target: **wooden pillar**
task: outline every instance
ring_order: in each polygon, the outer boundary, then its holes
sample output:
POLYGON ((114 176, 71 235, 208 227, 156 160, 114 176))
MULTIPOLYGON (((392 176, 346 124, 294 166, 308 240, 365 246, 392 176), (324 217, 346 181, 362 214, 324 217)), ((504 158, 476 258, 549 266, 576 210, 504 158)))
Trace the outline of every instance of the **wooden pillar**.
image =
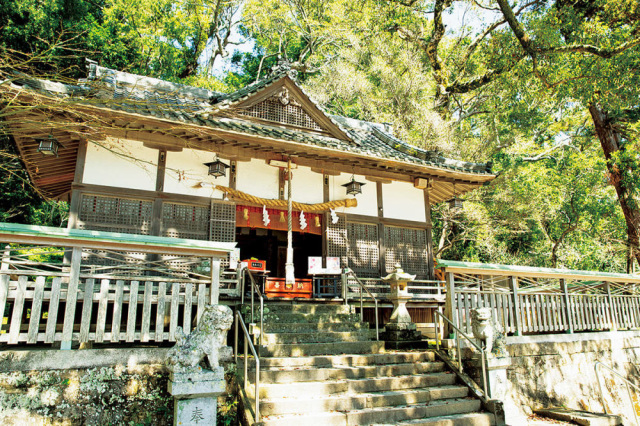
MULTIPOLYGON (((326 268, 326 258, 328 254, 327 226, 330 220, 330 213, 323 213, 322 228, 322 264, 323 268, 326 268)), ((323 202, 330 202, 330 179, 328 174, 323 174, 323 202)))
POLYGON ((566 279, 560 278, 560 284, 561 290, 563 294, 563 298, 565 303, 565 311, 567 318, 569 330, 567 331, 570 333, 574 333, 574 328, 572 312, 568 291, 566 283, 566 279))
POLYGON ((70 350, 73 338, 73 332, 78 293, 80 269, 82 252, 82 248, 78 247, 74 247, 72 251, 70 272, 69 277, 69 282, 67 291, 65 313, 62 333, 61 346, 61 350, 70 350))
POLYGON ((235 160, 231 160, 230 165, 229 186, 232 189, 236 189, 237 183, 237 161, 235 160))
POLYGON ((212 257, 210 261, 211 263, 211 279, 210 300, 209 304, 214 305, 219 303, 220 288, 220 284, 221 264, 219 258, 212 257))
POLYGON ((378 222, 377 226, 378 230, 379 259, 379 272, 380 276, 385 276, 387 272, 386 269, 386 245, 384 235, 384 225, 381 220, 384 218, 383 193, 382 182, 376 182, 377 204, 378 218, 378 222))
POLYGON ((430 181, 428 185, 424 190, 425 217, 426 225, 427 260, 428 269, 427 270, 427 279, 431 280, 435 280, 434 265, 433 247, 432 238, 432 222, 431 218, 430 195, 430 181))
POLYGON ((615 315, 615 310, 613 304, 613 300, 610 286, 610 282, 605 282, 605 289, 607 293, 607 302, 610 321, 611 330, 616 332, 618 328, 617 319, 615 315))
POLYGON ((518 292, 519 289, 518 278, 510 275, 509 280, 509 284, 511 288, 512 294, 512 300, 514 308, 515 324, 515 328, 514 336, 521 336, 523 331, 522 320, 522 314, 521 310, 519 297, 518 292))
MULTIPOLYGON (((445 272, 446 293, 445 312, 445 317, 449 319, 453 324, 459 328, 458 316, 458 309, 456 301, 455 287, 455 283, 454 274, 451 272, 445 272)), ((455 331, 449 324, 445 324, 445 335, 443 338, 447 336, 455 331)))
MULTIPOLYGON (((76 229, 78 225, 78 217, 80 208, 81 196, 81 192, 76 189, 72 189, 71 194, 69 210, 68 229, 76 229)), ((74 173, 74 184, 81 184, 83 179, 87 149, 87 141, 82 139, 79 143, 75 170, 74 173)))

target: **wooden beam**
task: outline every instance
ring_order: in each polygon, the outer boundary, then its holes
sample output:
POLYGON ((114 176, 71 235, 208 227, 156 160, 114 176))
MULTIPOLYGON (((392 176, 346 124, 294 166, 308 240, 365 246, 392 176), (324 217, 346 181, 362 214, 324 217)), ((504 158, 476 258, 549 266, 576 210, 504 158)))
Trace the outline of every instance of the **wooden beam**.
POLYGON ((74 180, 75 172, 72 173, 68 173, 60 175, 55 175, 47 177, 40 178, 33 181, 36 186, 45 186, 65 182, 71 183, 74 180))

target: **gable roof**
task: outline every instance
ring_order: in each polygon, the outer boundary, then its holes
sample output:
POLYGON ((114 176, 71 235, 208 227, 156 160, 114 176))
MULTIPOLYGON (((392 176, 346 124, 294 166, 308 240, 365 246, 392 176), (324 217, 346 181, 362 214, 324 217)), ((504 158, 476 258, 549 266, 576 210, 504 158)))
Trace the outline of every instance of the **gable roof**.
MULTIPOLYGON (((181 124, 183 132, 193 128, 207 129, 230 137, 251 137, 286 147, 301 155, 307 152, 315 157, 329 155, 345 164, 367 162, 382 170, 395 168, 413 176, 433 177, 449 182, 459 181, 453 189, 451 183, 435 190, 435 202, 450 198, 455 190, 460 194, 495 178, 490 169, 490 164, 466 162, 445 158, 436 151, 425 150, 411 145, 395 137, 384 124, 367 122, 328 114, 318 105, 286 74, 276 74, 232 93, 227 94, 108 69, 89 62, 87 78, 74 85, 27 78, 15 80, 9 88, 15 93, 37 93, 53 99, 61 98, 96 111, 122 116, 122 123, 128 123, 136 119, 152 119, 156 123, 181 124), (249 116, 242 111, 271 96, 283 87, 289 90, 293 99, 318 123, 322 131, 294 127, 249 116)), ((39 182, 46 196, 57 197, 70 188, 73 173, 67 172, 64 178, 42 176, 45 172, 25 162, 28 171, 37 187, 39 182), (50 179, 55 185, 47 189, 46 179, 50 179)), ((11 123, 21 155, 26 156, 34 150, 33 143, 21 137, 15 123, 11 123)))

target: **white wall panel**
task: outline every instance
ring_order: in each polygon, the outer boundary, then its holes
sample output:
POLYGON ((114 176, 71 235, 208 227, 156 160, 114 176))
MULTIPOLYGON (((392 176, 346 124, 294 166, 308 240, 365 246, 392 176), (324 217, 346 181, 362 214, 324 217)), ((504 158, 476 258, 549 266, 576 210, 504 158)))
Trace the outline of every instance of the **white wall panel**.
POLYGON ((258 197, 272 199, 279 199, 278 191, 279 177, 278 179, 279 168, 266 164, 264 160, 253 159, 249 162, 238 162, 236 189, 258 197))
POLYGON ((382 185, 383 195, 383 201, 384 217, 388 218, 408 220, 424 222, 426 219, 425 213, 424 194, 423 190, 414 187, 411 183, 394 181, 390 184, 386 184, 382 185))
MULTIPOLYGON (((167 156, 164 189, 165 192, 214 198, 222 198, 222 193, 207 186, 203 187, 199 185, 202 182, 225 186, 229 186, 229 181, 230 169, 227 169, 227 176, 215 178, 208 175, 208 168, 203 164, 214 160, 214 155, 212 152, 202 151, 184 148, 181 152, 167 152, 167 156)), ((220 160, 230 165, 230 161, 220 157, 220 160)))
MULTIPOLYGON (((358 203, 357 207, 343 208, 338 209, 338 212, 344 212, 348 214, 354 214, 377 217, 377 201, 376 184, 365 180, 364 176, 355 175, 356 181, 366 183, 362 188, 362 194, 357 195, 356 198, 358 203)), ((346 194, 346 188, 341 185, 350 181, 352 175, 343 173, 338 176, 330 176, 330 200, 338 200, 348 198, 354 197, 346 194)))
POLYGON ((108 137, 105 141, 88 143, 83 178, 83 183, 143 190, 155 190, 158 155, 158 150, 144 147, 142 142, 108 137))
POLYGON ((306 167, 300 167, 293 170, 292 189, 292 199, 297 202, 310 204, 321 203, 323 202, 323 189, 322 174, 311 171, 311 169, 306 167))

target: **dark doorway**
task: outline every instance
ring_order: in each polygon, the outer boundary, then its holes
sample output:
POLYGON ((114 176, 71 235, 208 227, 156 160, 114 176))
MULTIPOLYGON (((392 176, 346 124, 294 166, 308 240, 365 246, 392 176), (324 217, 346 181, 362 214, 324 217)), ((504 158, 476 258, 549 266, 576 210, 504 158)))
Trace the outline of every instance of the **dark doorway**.
MULTIPOLYGON (((269 276, 284 278, 285 272, 287 237, 287 231, 272 230, 259 228, 237 227, 236 232, 237 246, 240 250, 240 259, 244 260, 253 257, 266 261, 266 268, 270 271, 269 276)), ((308 233, 293 232, 293 242, 295 275, 299 278, 307 276, 308 268, 308 256, 322 256, 322 236, 308 233)))

